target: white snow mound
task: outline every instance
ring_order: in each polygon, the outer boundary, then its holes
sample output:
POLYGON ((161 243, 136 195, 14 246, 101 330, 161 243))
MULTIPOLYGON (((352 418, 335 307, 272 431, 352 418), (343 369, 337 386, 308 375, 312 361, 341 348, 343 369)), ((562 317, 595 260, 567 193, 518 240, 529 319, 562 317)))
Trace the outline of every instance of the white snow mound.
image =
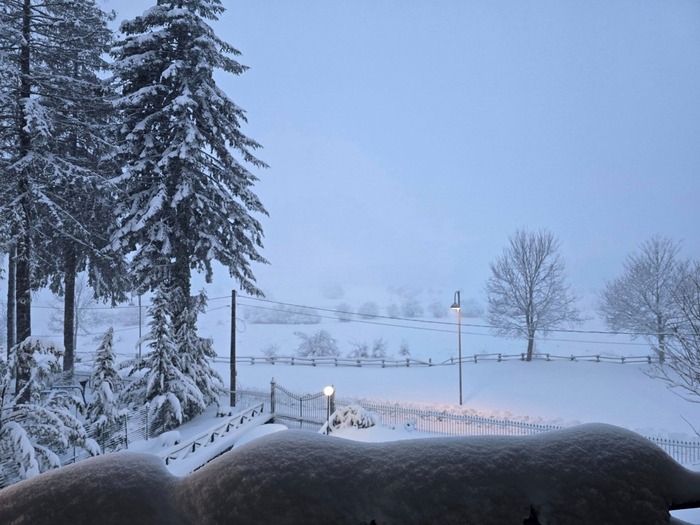
POLYGON ((232 523, 309 524, 517 524, 622 524, 661 524, 670 522, 669 509, 700 503, 700 475, 683 468, 656 446, 633 432, 609 425, 591 424, 529 437, 453 437, 378 443, 361 443, 295 430, 266 435, 219 457, 193 474, 174 479, 154 458, 143 454, 121 453, 90 460, 30 479, 0 491, 0 523, 49 525, 100 523, 217 525, 232 523))

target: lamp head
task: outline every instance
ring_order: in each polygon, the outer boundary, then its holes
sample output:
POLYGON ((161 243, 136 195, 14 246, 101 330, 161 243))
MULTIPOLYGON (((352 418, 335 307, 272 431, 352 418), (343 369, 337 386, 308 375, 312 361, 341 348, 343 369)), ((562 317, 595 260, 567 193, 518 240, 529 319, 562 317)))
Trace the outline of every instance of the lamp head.
POLYGON ((329 386, 324 387, 323 391, 324 395, 329 396, 333 395, 334 391, 334 387, 329 385, 329 386))
POLYGON ((461 302, 460 291, 456 291, 454 296, 454 300, 452 306, 450 307, 451 309, 459 311, 461 308, 461 302))

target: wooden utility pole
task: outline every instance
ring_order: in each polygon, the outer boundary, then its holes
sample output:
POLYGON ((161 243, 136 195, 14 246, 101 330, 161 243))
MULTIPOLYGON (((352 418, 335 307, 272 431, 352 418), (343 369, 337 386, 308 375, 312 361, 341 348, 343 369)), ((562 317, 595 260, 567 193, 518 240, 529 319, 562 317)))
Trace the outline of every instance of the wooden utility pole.
POLYGON ((231 304, 231 331, 230 354, 230 406, 235 407, 236 405, 236 395, 235 391, 236 387, 236 291, 232 289, 231 304))

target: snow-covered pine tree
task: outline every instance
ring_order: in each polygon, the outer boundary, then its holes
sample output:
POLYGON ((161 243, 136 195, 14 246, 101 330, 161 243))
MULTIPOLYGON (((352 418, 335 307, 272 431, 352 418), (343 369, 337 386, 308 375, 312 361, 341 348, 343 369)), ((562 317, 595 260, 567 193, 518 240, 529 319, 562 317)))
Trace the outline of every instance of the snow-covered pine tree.
POLYGON ((198 337, 196 324, 198 313, 202 313, 206 310, 207 300, 206 292, 202 290, 198 295, 190 298, 189 304, 184 307, 176 308, 180 318, 178 322, 174 323, 177 328, 175 335, 175 342, 182 365, 182 371, 193 379, 202 395, 205 405, 190 405, 184 408, 184 416, 188 419, 199 413, 207 406, 213 404, 218 404, 219 398, 226 393, 222 377, 211 366, 210 361, 217 356, 211 339, 198 337))
POLYGON ((257 179, 245 166, 266 167, 252 152, 261 146, 241 132, 241 123, 246 121, 246 114, 214 82, 214 69, 237 75, 247 69, 233 58, 241 53, 217 37, 207 21, 216 20, 224 10, 220 0, 160 0, 139 17, 122 23, 121 28, 124 38, 113 48, 115 81, 119 95, 116 105, 120 115, 119 141, 123 172, 117 181, 125 196, 117 211, 118 225, 112 237, 115 248, 133 252, 133 272, 142 290, 155 289, 163 280, 182 289, 183 297, 190 297, 190 271, 204 271, 208 282, 212 277, 212 260, 222 263, 247 293, 260 294, 251 267, 252 262, 266 263, 257 250, 262 247, 262 226, 253 214, 267 214, 252 188, 257 179))
POLYGON ((122 379, 117 368, 116 357, 113 347, 113 330, 111 326, 105 334, 100 345, 96 351, 94 364, 91 377, 93 397, 87 408, 88 419, 101 432, 120 418, 119 393, 122 386, 122 379))
POLYGON ((26 478, 47 470, 61 466, 61 455, 66 454, 70 446, 80 447, 93 454, 99 454, 99 446, 87 436, 83 425, 76 415, 85 411, 81 397, 53 383, 61 369, 60 361, 61 351, 52 343, 30 338, 15 346, 8 361, 0 360, 0 438, 0 460, 14 458, 19 477, 26 478), (11 394, 12 371, 16 368, 28 372, 29 379, 24 383, 20 392, 15 395, 11 394))
POLYGON ((123 363, 132 367, 130 374, 142 373, 136 380, 125 388, 122 394, 123 403, 134 403, 138 405, 149 403, 150 418, 152 430, 168 430, 177 426, 185 420, 184 407, 201 407, 200 412, 206 405, 203 396, 193 379, 182 371, 181 357, 173 337, 172 315, 169 310, 174 298, 179 291, 173 292, 164 288, 158 288, 149 309, 150 321, 150 332, 145 338, 149 350, 143 359, 123 363))
MULTIPOLYGON (((104 203, 100 195, 107 172, 99 161, 111 147, 106 137, 106 119, 110 113, 105 89, 97 73, 106 66, 103 56, 109 48, 111 34, 107 26, 107 16, 93 0, 40 2, 36 0, 7 0, 1 13, 5 30, 0 34, 0 48, 6 52, 20 74, 4 76, 0 80, 12 82, 0 90, 8 89, 11 94, 7 111, 11 116, 6 136, 10 138, 4 170, 4 182, 0 212, 9 232, 8 247, 15 248, 17 315, 17 340, 21 342, 31 335, 31 289, 45 285, 51 276, 55 288, 67 297, 66 325, 71 323, 72 280, 85 261, 85 250, 97 251, 106 244, 107 239, 97 240, 96 235, 106 230, 104 209, 98 209, 104 203)), ((65 369, 72 369, 74 347, 71 329, 65 331, 66 344, 65 369)), ((29 378, 19 376, 18 389, 29 378)))

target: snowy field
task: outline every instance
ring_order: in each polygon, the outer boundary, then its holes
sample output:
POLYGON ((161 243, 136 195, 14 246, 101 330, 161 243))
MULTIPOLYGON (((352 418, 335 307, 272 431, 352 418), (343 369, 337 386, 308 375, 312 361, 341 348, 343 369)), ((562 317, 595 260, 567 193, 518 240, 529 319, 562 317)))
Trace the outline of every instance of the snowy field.
MULTIPOLYGON (((294 355, 300 339, 294 332, 311 334, 324 329, 333 336, 343 357, 359 343, 366 342, 371 346, 380 337, 387 347, 387 359, 404 359, 399 354, 400 347, 409 347, 410 358, 436 363, 431 367, 367 367, 299 366, 237 363, 238 383, 244 388, 267 390, 271 379, 290 390, 299 393, 317 392, 331 383, 340 398, 382 401, 496 418, 566 426, 582 423, 609 423, 649 436, 687 440, 696 438, 692 426, 700 428, 698 405, 683 400, 661 382, 646 375, 648 365, 561 360, 525 362, 515 359, 502 362, 478 360, 485 354, 518 354, 525 349, 525 342, 492 337, 477 318, 462 318, 462 351, 465 358, 477 355, 477 364, 472 360, 462 365, 463 407, 458 406, 459 370, 457 365, 437 365, 457 356, 456 315, 448 310, 442 318, 424 316, 418 320, 360 319, 342 323, 331 311, 319 311, 323 317, 318 324, 258 324, 252 321, 259 309, 243 305, 282 309, 287 307, 239 297, 237 308, 237 356, 262 357, 265 350, 274 347, 278 356, 294 355)), ((612 357, 649 355, 650 349, 640 341, 630 341, 628 337, 586 333, 565 333, 538 342, 536 352, 560 356, 600 356, 612 357)), ((115 349, 124 358, 134 356, 138 339, 137 308, 100 311, 99 321, 88 329, 95 335, 83 335, 78 339, 82 367, 89 367, 89 355, 97 346, 95 339, 109 325, 115 325, 115 349)), ((200 334, 213 338, 220 359, 215 365, 227 383, 229 378, 231 315, 229 294, 210 292, 209 310, 200 320, 200 334)), ((381 435, 362 434, 354 439, 376 441, 413 437, 376 429, 381 435)), ((686 511, 676 514, 691 522, 700 523, 700 512, 686 511)), ((335 310, 338 302, 325 301, 311 306, 335 310)), ((596 321, 591 321, 582 329, 588 331, 601 330, 596 321)), ((48 328, 35 315, 36 333, 48 328)), ((207 426, 204 420, 196 425, 207 426)), ((37 305, 49 303, 45 299, 37 305)))
MULTIPOLYGON (((289 390, 300 393, 319 392, 325 385, 334 385, 338 397, 410 404, 482 416, 566 426, 579 423, 600 422, 618 425, 646 435, 674 439, 695 439, 693 427, 700 428, 699 406, 682 399, 659 380, 648 377, 648 364, 621 364, 621 356, 650 356, 651 348, 640 339, 632 341, 628 336, 599 334, 603 327, 595 318, 581 327, 582 333, 558 333, 537 341, 535 352, 568 358, 523 362, 514 357, 502 362, 484 359, 488 354, 518 355, 525 350, 525 342, 492 336, 480 318, 462 318, 462 376, 463 407, 459 406, 459 370, 457 364, 442 364, 458 357, 457 316, 445 306, 444 317, 427 316, 411 320, 353 317, 351 322, 341 322, 335 311, 341 303, 354 311, 367 302, 375 302, 381 315, 399 299, 391 294, 359 289, 354 295, 331 300, 288 301, 318 308, 302 312, 319 314, 316 324, 259 324, 254 321, 264 315, 274 315, 292 308, 281 303, 238 297, 236 315, 237 386, 268 391, 271 378, 289 390), (346 356, 361 342, 371 347, 380 339, 384 344, 388 360, 402 360, 401 347, 408 348, 411 360, 430 361, 436 366, 385 367, 298 366, 262 364, 263 353, 273 347, 277 356, 294 356, 301 340, 297 332, 311 335, 323 329, 335 339, 341 358, 346 356), (593 359, 597 356, 616 362, 570 361, 570 355, 593 359), (246 357, 257 357, 254 365, 246 357)), ((88 333, 78 337, 78 366, 89 370, 92 356, 105 330, 112 325, 115 330, 115 349, 120 359, 136 356, 139 333, 138 308, 135 303, 108 310, 94 304, 88 333)), ((208 291, 210 299, 207 312, 200 317, 200 335, 212 338, 220 360, 214 364, 228 385, 230 376, 231 292, 215 288, 208 291)), ((48 321, 56 301, 46 294, 35 298, 34 333, 61 342, 60 332, 51 328, 48 321)), ((425 311, 441 297, 427 292, 420 296, 425 311)), ((148 331, 146 314, 147 298, 143 299, 141 335, 148 331)))

